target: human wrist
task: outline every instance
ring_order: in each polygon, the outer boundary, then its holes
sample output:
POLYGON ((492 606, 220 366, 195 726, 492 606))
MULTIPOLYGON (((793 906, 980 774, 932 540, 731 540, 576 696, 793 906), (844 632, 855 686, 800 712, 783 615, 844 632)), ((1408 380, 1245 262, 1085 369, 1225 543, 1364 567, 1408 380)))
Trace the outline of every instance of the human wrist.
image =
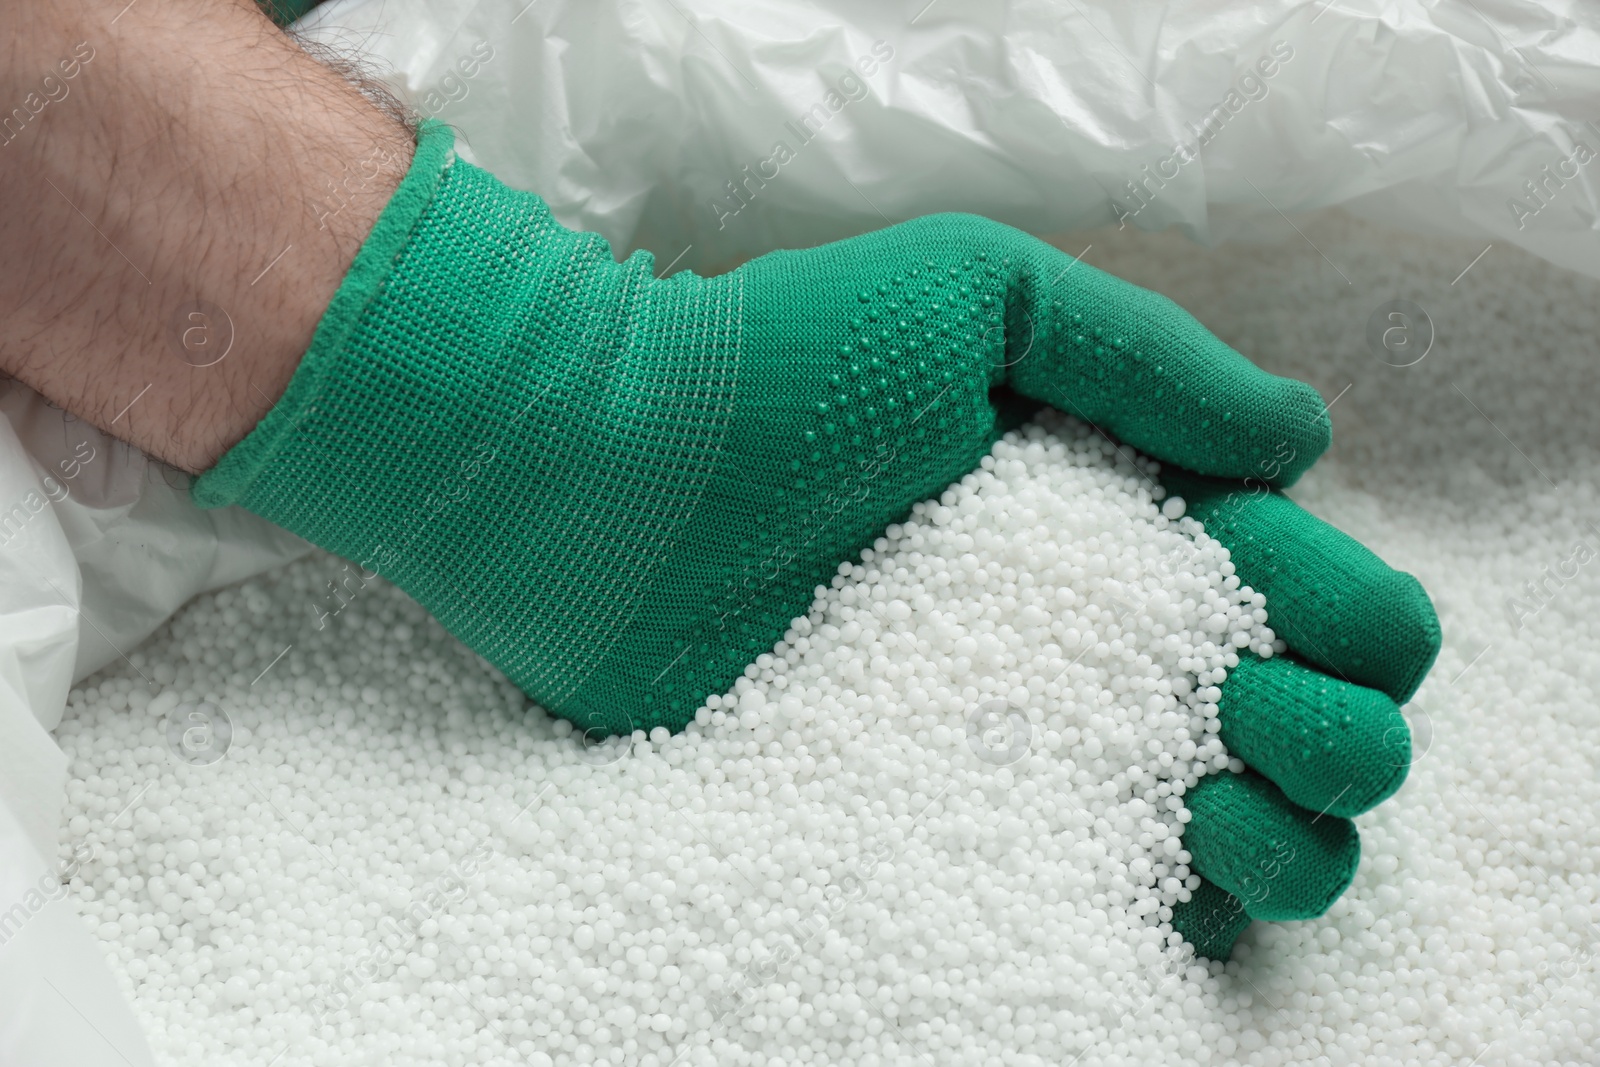
POLYGON ((410 161, 413 140, 405 126, 364 99, 359 90, 300 50, 248 2, 196 2, 142 9, 83 3, 0 14, 12 50, 0 86, 29 112, 28 85, 48 85, 49 101, 0 148, 0 248, 22 268, 0 283, 0 367, 59 404, 179 468, 204 471, 267 412, 282 392, 333 293, 410 161), (76 75, 68 80, 60 63, 75 58, 76 75))

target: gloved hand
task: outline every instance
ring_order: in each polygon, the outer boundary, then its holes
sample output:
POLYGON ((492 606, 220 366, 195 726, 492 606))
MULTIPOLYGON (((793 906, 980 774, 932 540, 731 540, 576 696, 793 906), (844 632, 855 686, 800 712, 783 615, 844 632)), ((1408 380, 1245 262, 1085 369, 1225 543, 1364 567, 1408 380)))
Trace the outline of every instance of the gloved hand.
POLYGON ((1284 658, 1242 663, 1221 690, 1226 742, 1262 773, 1208 777, 1190 797, 1193 868, 1212 879, 1173 921, 1204 951, 1223 955, 1242 924, 1223 889, 1264 919, 1318 915, 1348 885, 1359 850, 1350 816, 1394 791, 1408 762, 1383 745, 1406 730, 1396 707, 1430 664, 1439 634, 1419 585, 1265 487, 1292 483, 1329 444, 1327 412, 1311 387, 1261 372, 1166 299, 1096 271, 1022 232, 970 215, 936 215, 817 249, 771 253, 723 276, 655 278, 647 252, 617 264, 603 238, 561 228, 544 203, 455 158, 451 130, 425 124, 412 167, 359 253, 279 404, 193 488, 202 506, 238 503, 326 548, 383 573, 540 703, 589 732, 682 727, 709 694, 723 691, 809 607, 815 587, 907 511, 970 471, 1002 432, 991 390, 1003 386, 1093 423, 1157 458, 1211 476, 1260 479, 1261 492, 1241 500, 1198 480, 1173 484, 1237 555, 1240 577, 1269 596, 1274 625, 1301 657, 1344 678, 1284 658))

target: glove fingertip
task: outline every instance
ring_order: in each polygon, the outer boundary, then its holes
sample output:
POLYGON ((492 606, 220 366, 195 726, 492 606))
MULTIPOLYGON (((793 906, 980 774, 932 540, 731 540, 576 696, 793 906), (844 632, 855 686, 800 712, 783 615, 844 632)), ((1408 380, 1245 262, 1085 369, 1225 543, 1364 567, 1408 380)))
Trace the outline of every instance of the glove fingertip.
POLYGON ((1391 758, 1392 769, 1386 776, 1369 781, 1365 794, 1348 801, 1337 800, 1328 809, 1329 813, 1340 817, 1351 818, 1371 810, 1390 798, 1402 787, 1408 776, 1412 750, 1409 728, 1402 726, 1392 728, 1382 741, 1391 758))
POLYGON ((1224 962, 1230 957, 1235 943, 1252 921, 1239 898, 1202 878, 1198 887, 1193 890, 1189 900, 1173 905, 1172 927, 1194 948, 1198 957, 1224 962))
POLYGON ((1310 384, 1286 378, 1292 399, 1286 406, 1290 409, 1291 427, 1299 428, 1297 433, 1286 430, 1284 439, 1294 450, 1294 457, 1283 462, 1276 477, 1267 477, 1268 481, 1280 488, 1287 488, 1295 484, 1331 447, 1333 435, 1331 415, 1319 392, 1310 384))
POLYGON ((1396 571, 1396 587, 1389 613, 1398 620, 1397 632, 1407 636, 1410 647, 1400 659, 1404 663, 1389 691, 1398 704, 1405 704, 1416 692, 1437 659, 1442 647, 1442 631, 1440 622, 1431 600, 1419 579, 1409 573, 1396 571))
POLYGON ((1412 759, 1410 729, 1398 706, 1383 692, 1323 674, 1285 655, 1266 659, 1246 654, 1227 677, 1219 704, 1220 736, 1229 751, 1277 785, 1292 802, 1311 811, 1351 818, 1373 808, 1401 787, 1412 759))
POLYGON ((1323 851, 1316 857, 1317 869, 1288 892, 1267 898, 1256 904, 1246 903, 1246 910, 1256 919, 1280 922, 1312 920, 1323 916, 1352 884, 1360 862, 1360 840, 1354 824, 1343 817, 1320 816, 1318 818, 1335 820, 1334 832, 1327 837, 1340 839, 1338 844, 1323 851))
POLYGON ((1295 921, 1319 917, 1349 887, 1360 860, 1359 837, 1354 823, 1347 818, 1309 811, 1292 803, 1274 783, 1252 770, 1205 775, 1184 797, 1192 817, 1183 839, 1192 856, 1191 869, 1241 899, 1252 918, 1270 921, 1295 921))

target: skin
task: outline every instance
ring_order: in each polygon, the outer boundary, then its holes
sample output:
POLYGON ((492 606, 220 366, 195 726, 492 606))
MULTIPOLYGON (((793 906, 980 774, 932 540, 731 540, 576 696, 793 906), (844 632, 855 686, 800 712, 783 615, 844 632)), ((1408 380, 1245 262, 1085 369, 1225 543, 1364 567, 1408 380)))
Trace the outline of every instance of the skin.
POLYGON ((14 118, 0 133, 0 371, 22 381, 59 406, 184 471, 203 472, 251 429, 281 396, 321 316, 412 157, 412 132, 338 73, 311 57, 247 0, 149 0, 47 4, 0 0, 0 119, 14 118))

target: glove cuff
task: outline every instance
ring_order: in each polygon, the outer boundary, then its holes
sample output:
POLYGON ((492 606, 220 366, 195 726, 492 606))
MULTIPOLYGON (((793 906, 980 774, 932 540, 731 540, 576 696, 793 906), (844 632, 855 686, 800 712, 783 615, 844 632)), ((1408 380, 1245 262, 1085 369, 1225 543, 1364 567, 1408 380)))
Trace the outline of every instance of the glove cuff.
POLYGON ((313 409, 327 375, 334 372, 364 312, 388 281, 402 252, 438 190, 447 169, 456 161, 453 130, 430 118, 418 130, 417 148, 411 166, 367 237, 314 332, 312 342, 278 403, 245 438, 235 445, 192 486, 191 496, 200 507, 211 508, 239 504, 284 443, 313 409))
POLYGON ((724 439, 737 404, 744 301, 741 275, 706 281, 684 272, 657 283, 648 252, 618 263, 603 237, 562 227, 539 196, 510 188, 455 155, 448 127, 425 125, 413 164, 357 255, 278 405, 195 484, 191 494, 202 507, 237 504, 400 586, 466 644, 548 709, 612 733, 682 722, 706 694, 728 684, 748 659, 743 648, 718 648, 741 661, 694 681, 683 651, 705 608, 707 563, 689 520, 738 533, 721 501, 701 507, 714 471, 727 462, 724 439), (677 656, 677 688, 653 684, 677 656))

